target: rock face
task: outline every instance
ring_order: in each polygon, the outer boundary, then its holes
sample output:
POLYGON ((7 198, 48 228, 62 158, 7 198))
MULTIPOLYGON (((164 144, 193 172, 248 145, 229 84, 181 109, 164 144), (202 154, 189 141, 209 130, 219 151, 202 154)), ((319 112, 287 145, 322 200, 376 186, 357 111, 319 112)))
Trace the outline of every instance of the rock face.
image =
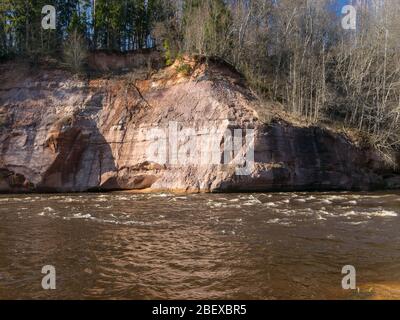
POLYGON ((135 73, 109 79, 102 78, 81 81, 60 70, 41 70, 32 72, 16 64, 0 66, 0 192, 76 192, 102 190, 161 190, 197 192, 242 191, 340 190, 383 188, 389 186, 398 188, 398 177, 385 167, 383 161, 372 151, 359 149, 343 136, 318 127, 301 127, 277 118, 267 125, 257 119, 258 101, 241 82, 239 76, 226 66, 213 62, 209 64, 188 62, 184 69, 175 65, 160 71, 145 79, 136 79, 135 73), (234 137, 235 128, 243 133, 254 130, 254 163, 246 154, 250 152, 244 138, 240 149, 247 161, 225 150, 230 131, 234 137), (245 174, 238 174, 237 168, 246 165, 250 169, 245 174), (178 138, 173 139, 175 131, 178 138))

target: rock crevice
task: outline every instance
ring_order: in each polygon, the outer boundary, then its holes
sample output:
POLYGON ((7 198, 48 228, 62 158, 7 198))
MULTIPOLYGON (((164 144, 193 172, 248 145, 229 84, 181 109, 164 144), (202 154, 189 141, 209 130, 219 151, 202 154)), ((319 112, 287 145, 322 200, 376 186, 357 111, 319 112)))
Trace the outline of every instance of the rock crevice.
MULTIPOLYGON (((34 74, 27 72, 18 77, 13 77, 14 66, 2 66, 0 78, 0 192, 79 192, 97 190, 163 190, 197 192, 330 190, 360 190, 394 188, 400 186, 400 179, 373 150, 359 148, 341 135, 322 128, 298 126, 277 117, 266 125, 257 118, 258 101, 230 69, 212 63, 208 65, 194 65, 191 75, 181 75, 174 66, 161 70, 148 79, 136 80, 132 87, 129 75, 121 75, 110 80, 100 78, 82 82, 59 70, 42 70, 34 74), (166 129, 165 141, 170 138, 168 129, 172 122, 177 124, 179 133, 189 128, 189 140, 202 141, 209 131, 220 145, 224 142, 224 132, 228 129, 233 133, 235 129, 254 129, 254 166, 247 175, 237 175, 236 165, 224 163, 223 149, 213 155, 219 163, 201 161, 201 157, 216 152, 208 145, 202 148, 202 154, 190 155, 190 142, 183 139, 176 142, 177 154, 181 156, 186 153, 196 160, 185 165, 173 163, 160 163, 149 160, 149 151, 152 147, 152 140, 142 132, 156 128, 166 129)), ((171 161, 171 146, 166 143, 158 152, 164 152, 171 161)))

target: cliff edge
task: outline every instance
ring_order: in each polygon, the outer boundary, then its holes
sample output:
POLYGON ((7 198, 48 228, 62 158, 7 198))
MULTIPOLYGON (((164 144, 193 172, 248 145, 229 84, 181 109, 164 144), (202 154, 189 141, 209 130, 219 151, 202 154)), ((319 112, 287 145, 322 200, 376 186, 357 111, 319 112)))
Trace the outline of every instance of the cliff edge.
POLYGON ((69 192, 126 190, 209 192, 247 191, 356 190, 395 188, 400 187, 400 179, 373 150, 358 147, 343 135, 318 127, 310 127, 292 123, 274 115, 271 107, 271 121, 266 124, 260 120, 257 111, 261 108, 257 99, 246 87, 238 74, 228 66, 217 61, 184 60, 150 75, 142 75, 137 71, 117 76, 80 80, 65 71, 42 68, 34 72, 18 63, 0 65, 0 192, 69 192), (233 149, 236 141, 240 141, 240 160, 233 149), (246 148, 246 132, 252 132, 254 138, 246 148), (226 147, 228 137, 232 137, 231 152, 226 147), (246 168, 244 173, 237 169, 246 168))

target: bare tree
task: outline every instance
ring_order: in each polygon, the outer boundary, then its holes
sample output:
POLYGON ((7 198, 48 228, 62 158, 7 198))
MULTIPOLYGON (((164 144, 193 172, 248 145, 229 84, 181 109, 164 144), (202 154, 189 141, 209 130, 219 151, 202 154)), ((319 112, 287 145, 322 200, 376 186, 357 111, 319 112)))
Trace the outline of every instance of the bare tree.
POLYGON ((329 121, 366 133, 371 143, 385 154, 389 161, 393 150, 400 150, 400 37, 400 2, 396 0, 353 1, 357 8, 357 30, 344 30, 341 23, 340 10, 333 9, 334 0, 251 0, 226 0, 222 1, 212 0, 193 1, 187 0, 186 4, 196 4, 178 18, 174 24, 179 26, 179 36, 175 37, 181 50, 193 54, 216 55, 235 65, 246 77, 250 86, 263 98, 279 101, 284 109, 299 116, 310 123, 329 121))
POLYGON ((64 51, 65 61, 68 67, 75 73, 79 73, 81 72, 86 61, 88 55, 86 45, 84 40, 77 30, 73 30, 69 36, 65 44, 64 51))
POLYGON ((399 25, 400 4, 396 1, 389 0, 384 2, 379 2, 375 8, 360 11, 362 24, 358 26, 358 31, 351 42, 343 39, 335 54, 336 62, 335 76, 337 88, 342 92, 346 107, 346 122, 369 134, 370 139, 372 144, 382 151, 389 161, 392 159, 391 151, 399 147, 400 143, 400 57, 398 36, 399 32, 399 25))

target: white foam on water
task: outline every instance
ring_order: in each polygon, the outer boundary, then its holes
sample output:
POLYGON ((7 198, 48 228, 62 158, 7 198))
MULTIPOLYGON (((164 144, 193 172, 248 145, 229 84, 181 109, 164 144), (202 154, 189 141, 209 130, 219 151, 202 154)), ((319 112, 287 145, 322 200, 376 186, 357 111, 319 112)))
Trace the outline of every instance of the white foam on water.
POLYGON ((223 203, 220 203, 217 202, 210 204, 210 207, 214 208, 218 208, 223 207, 223 203))
POLYGON ((116 199, 118 200, 127 201, 132 200, 138 198, 135 196, 129 196, 131 197, 123 196, 117 196, 116 199))
POLYGON ((298 212, 296 210, 290 209, 285 209, 281 210, 274 210, 281 214, 288 216, 296 215, 298 212))
MULTIPOLYGON (((207 203, 208 207, 212 209, 225 208, 241 208, 241 204, 227 204, 223 202, 216 202, 210 203, 211 202, 207 203)), ((242 204, 248 206, 253 205, 249 203, 247 204, 242 204)))
POLYGON ((263 203, 261 201, 255 198, 253 199, 251 199, 243 203, 242 204, 242 205, 247 206, 251 206, 263 203))
POLYGON ((317 220, 327 220, 327 219, 323 217, 319 214, 316 215, 317 220))
POLYGON ((367 199, 365 198, 372 199, 377 199, 389 197, 398 197, 398 195, 394 194, 375 195, 368 194, 370 195, 352 195, 350 196, 354 199, 361 199, 359 198, 367 199))
POLYGON ((333 196, 329 196, 325 199, 328 200, 347 200, 348 198, 348 196, 344 196, 332 195, 333 196))
POLYGON ((161 193, 159 194, 153 194, 149 197, 152 198, 159 198, 157 197, 163 198, 171 196, 171 194, 161 193))
POLYGON ((266 206, 271 207, 277 207, 279 206, 275 203, 273 202, 272 202, 265 203, 266 206))
POLYGON ((325 208, 320 208, 322 209, 317 211, 318 213, 319 214, 324 216, 333 217, 337 214, 333 213, 332 213, 328 211, 327 212, 325 208))
POLYGON ((271 224, 283 226, 291 226, 293 221, 289 220, 291 219, 283 218, 284 219, 277 218, 273 218, 275 219, 270 219, 266 221, 267 224, 271 224))
POLYGON ((372 214, 372 216, 381 217, 397 217, 398 215, 399 214, 393 211, 385 210, 379 210, 381 211, 377 211, 372 214))
POLYGON ((56 214, 54 209, 50 207, 44 207, 42 213, 44 213, 46 215, 51 216, 56 214))
POLYGON ((57 214, 55 210, 53 208, 49 207, 45 207, 42 212, 38 213, 38 216, 49 216, 49 217, 53 216, 57 216, 57 214))
POLYGON ((92 221, 95 221, 101 223, 106 223, 118 225, 123 223, 120 222, 115 220, 103 219, 95 218, 91 218, 92 221))
POLYGON ((352 211, 348 211, 340 215, 347 217, 352 216, 360 216, 364 214, 361 212, 357 212, 353 210, 352 211))
POLYGON ((78 214, 73 214, 73 218, 80 219, 88 219, 92 218, 91 214, 87 214, 77 213, 78 214))
POLYGON ((376 211, 366 212, 358 212, 353 210, 351 211, 346 212, 341 216, 349 217, 353 216, 368 217, 368 218, 375 217, 396 217, 399 215, 396 212, 382 209, 380 209, 376 211))
MULTIPOLYGON (((176 200, 185 200, 188 198, 184 196, 178 196, 180 197, 175 197, 176 200)), ((221 199, 219 200, 228 200, 223 198, 221 199)))
POLYGON ((356 222, 347 222, 347 224, 354 225, 360 225, 365 224, 368 222, 366 221, 360 221, 356 222))
MULTIPOLYGON (((132 225, 149 226, 151 226, 162 223, 163 222, 147 222, 141 221, 129 220, 131 221, 127 221, 119 222, 115 221, 116 224, 127 225, 127 226, 132 225)), ((107 220, 103 220, 103 222, 105 221, 107 220)))
POLYGON ((246 200, 251 200, 249 201, 254 200, 260 201, 258 199, 258 198, 252 195, 244 195, 243 197, 243 195, 239 197, 239 199, 246 200))

